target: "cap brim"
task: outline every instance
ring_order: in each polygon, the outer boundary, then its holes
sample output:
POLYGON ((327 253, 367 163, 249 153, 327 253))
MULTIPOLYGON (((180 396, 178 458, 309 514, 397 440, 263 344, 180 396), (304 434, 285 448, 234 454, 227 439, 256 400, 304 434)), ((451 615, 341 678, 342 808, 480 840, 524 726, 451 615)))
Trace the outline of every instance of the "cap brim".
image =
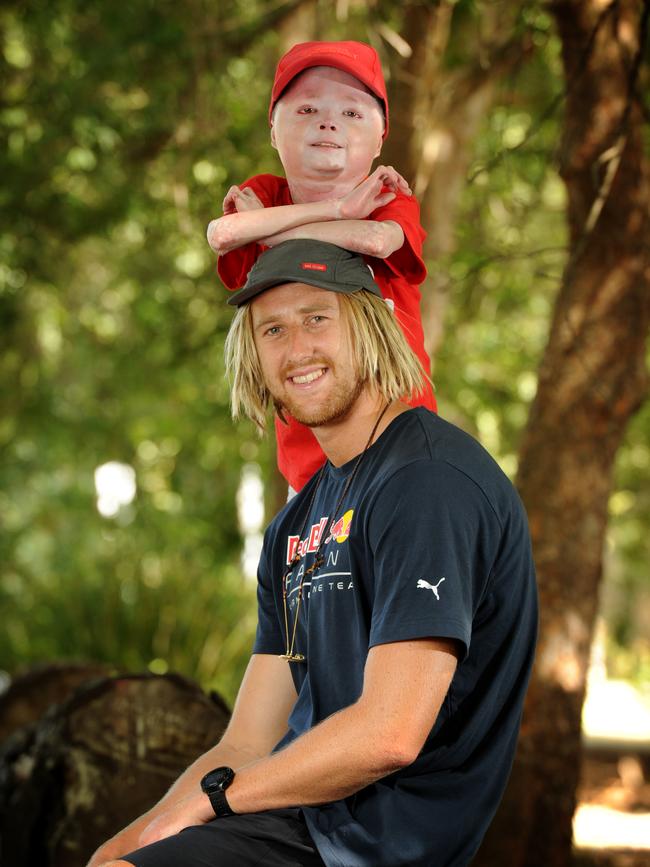
POLYGON ((316 278, 307 280, 296 280, 295 274, 288 276, 277 276, 249 287, 245 287, 232 294, 228 299, 227 303, 231 306, 240 306, 271 288, 290 283, 301 283, 341 294, 354 294, 360 291, 367 291, 379 297, 383 297, 376 284, 368 285, 334 284, 330 282, 320 281, 316 278))

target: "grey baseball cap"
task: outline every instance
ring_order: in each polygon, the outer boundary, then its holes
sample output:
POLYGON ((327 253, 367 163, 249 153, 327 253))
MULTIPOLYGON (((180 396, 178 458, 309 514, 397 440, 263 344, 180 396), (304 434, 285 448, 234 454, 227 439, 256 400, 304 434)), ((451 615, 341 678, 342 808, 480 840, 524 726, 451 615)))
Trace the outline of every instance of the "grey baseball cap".
POLYGON ((351 294, 361 290, 365 290, 382 297, 371 270, 360 255, 329 243, 305 239, 286 241, 263 252, 249 272, 245 285, 229 297, 228 304, 238 307, 270 288, 287 283, 301 283, 345 294, 351 294))

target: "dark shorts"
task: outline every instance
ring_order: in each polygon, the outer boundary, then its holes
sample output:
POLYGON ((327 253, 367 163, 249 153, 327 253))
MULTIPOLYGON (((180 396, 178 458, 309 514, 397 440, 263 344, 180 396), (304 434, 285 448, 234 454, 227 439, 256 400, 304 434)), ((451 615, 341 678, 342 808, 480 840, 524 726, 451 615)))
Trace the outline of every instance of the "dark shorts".
POLYGON ((283 809, 251 814, 236 815, 218 819, 206 824, 187 828, 175 835, 121 857, 137 867, 252 867, 257 864, 266 867, 325 867, 307 830, 301 809, 283 809))

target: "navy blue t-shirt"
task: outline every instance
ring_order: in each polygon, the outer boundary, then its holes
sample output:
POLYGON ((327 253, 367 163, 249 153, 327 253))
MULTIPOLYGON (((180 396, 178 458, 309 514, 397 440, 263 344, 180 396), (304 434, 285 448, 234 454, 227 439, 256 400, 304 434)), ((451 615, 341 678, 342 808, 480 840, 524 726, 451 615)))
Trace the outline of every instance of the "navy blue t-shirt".
POLYGON ((289 731, 275 749, 279 749, 330 715, 354 703, 361 695, 367 653, 375 645, 417 638, 452 638, 463 646, 458 667, 435 724, 415 762, 348 797, 325 805, 304 808, 308 828, 327 867, 460 867, 467 864, 476 851, 500 800, 512 763, 537 631, 537 594, 526 515, 515 489, 494 461, 474 439, 426 409, 416 408, 397 416, 366 453, 337 514, 332 515, 355 461, 337 468, 328 463, 308 515, 316 477, 278 514, 267 530, 258 576, 259 623, 254 653, 283 654, 286 648, 281 582, 298 545, 302 557, 292 572, 288 590, 290 632, 294 619, 302 570, 310 566, 324 533, 323 566, 305 580, 294 651, 305 655, 306 663, 291 663, 298 698, 289 719, 289 731))

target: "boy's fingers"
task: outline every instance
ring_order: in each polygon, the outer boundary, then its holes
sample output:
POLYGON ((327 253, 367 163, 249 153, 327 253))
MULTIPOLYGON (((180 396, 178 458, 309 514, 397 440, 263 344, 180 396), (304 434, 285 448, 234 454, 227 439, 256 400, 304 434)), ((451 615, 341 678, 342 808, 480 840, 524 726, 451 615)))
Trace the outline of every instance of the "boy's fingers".
POLYGON ((235 197, 240 191, 239 187, 233 184, 227 192, 224 198, 223 203, 223 207, 224 211, 228 204, 231 204, 235 197))
POLYGON ((246 187, 245 189, 238 191, 233 198, 233 203, 237 212, 250 211, 257 209, 263 209, 264 206, 254 190, 246 187))
POLYGON ((379 195, 375 200, 375 207, 373 210, 377 208, 387 204, 392 201, 396 198, 396 193, 392 192, 387 192, 379 195))
POLYGON ((406 180, 400 175, 398 175, 398 181, 399 187, 410 196, 412 192, 410 186, 406 180))
POLYGON ((384 186, 387 186, 397 192, 400 189, 410 196, 411 192, 410 186, 400 173, 392 166, 379 166, 376 171, 378 175, 381 179, 384 186))
POLYGON ((381 178, 377 171, 374 171, 357 185, 354 189, 362 189, 371 188, 381 182, 381 178))
POLYGON ((391 177, 394 179, 401 177, 399 173, 393 166, 388 166, 382 165, 377 168, 377 173, 384 177, 391 177))
POLYGON ((383 179, 383 185, 395 192, 400 191, 408 195, 412 195, 409 185, 401 178, 396 179, 390 176, 383 179))

